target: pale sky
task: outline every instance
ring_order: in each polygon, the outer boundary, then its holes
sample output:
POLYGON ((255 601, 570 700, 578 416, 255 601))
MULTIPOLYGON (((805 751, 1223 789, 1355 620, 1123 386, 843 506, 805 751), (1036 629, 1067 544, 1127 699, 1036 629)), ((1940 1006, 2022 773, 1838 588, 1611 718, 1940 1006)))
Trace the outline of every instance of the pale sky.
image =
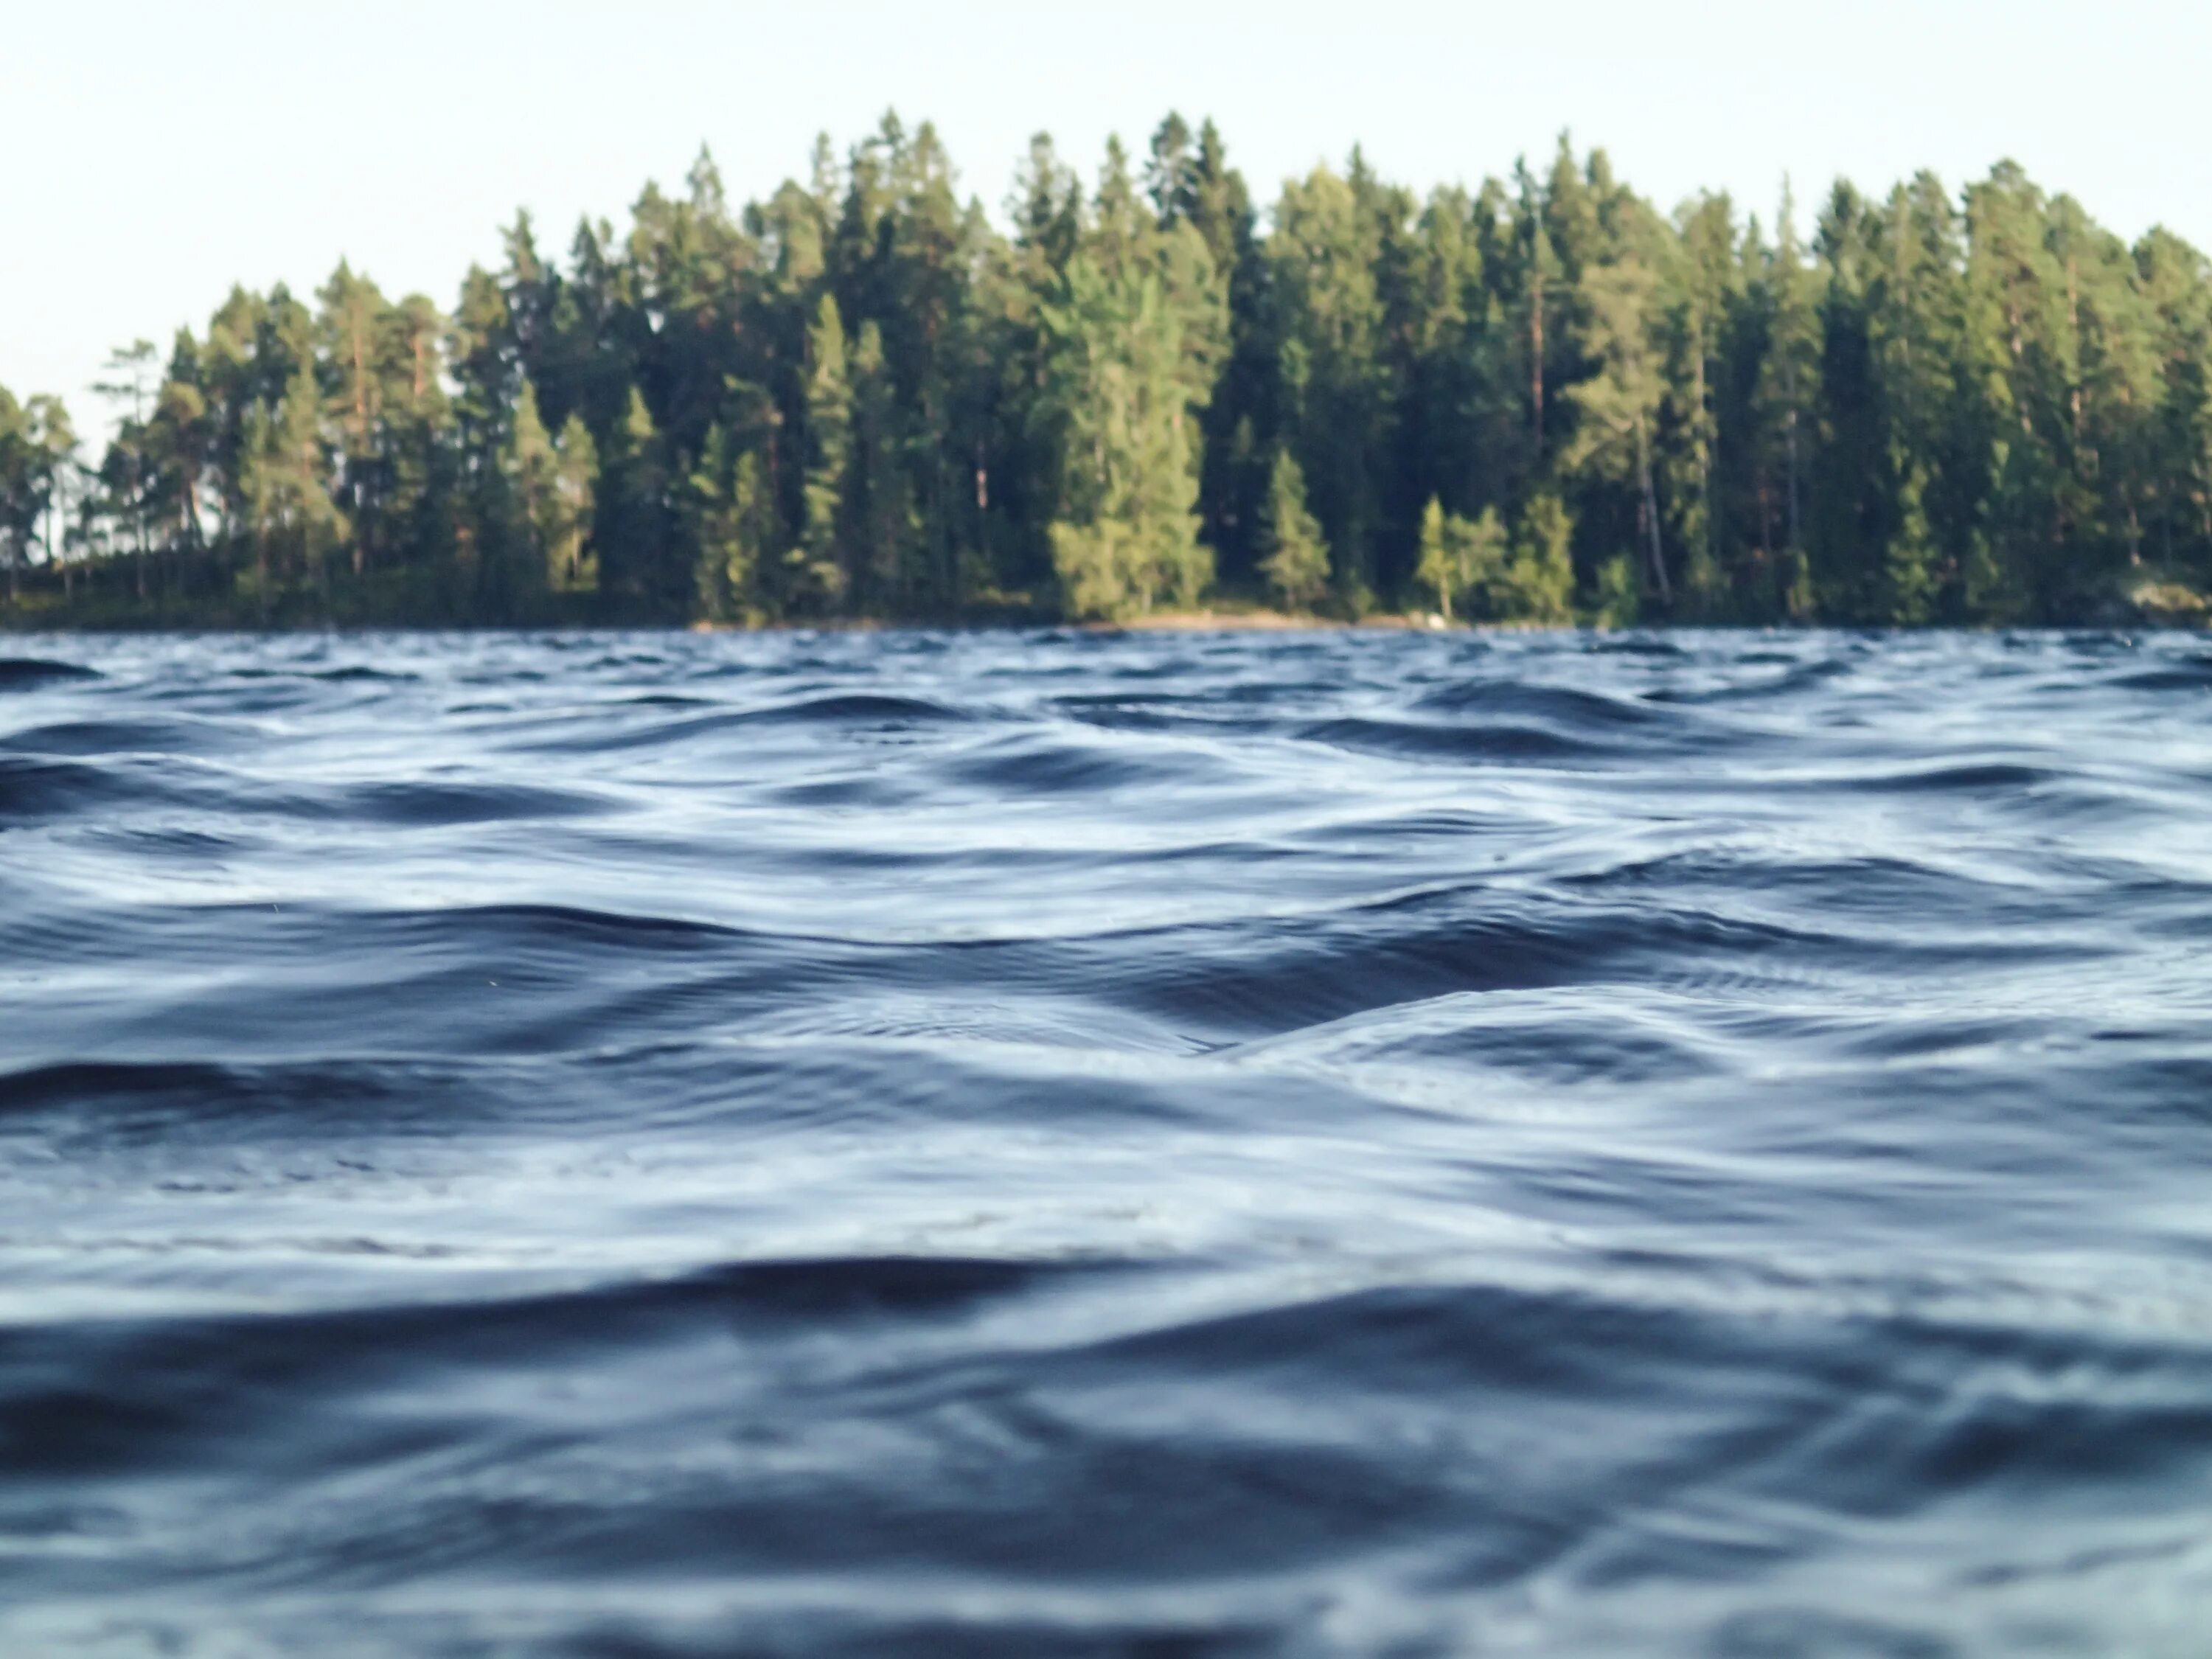
POLYGON ((1044 128, 1088 173, 1113 131, 1139 149, 1166 110, 1215 118, 1263 204, 1282 178, 1362 145, 1384 176, 1421 187, 1506 170, 1518 154, 1547 156, 1559 130, 1607 149, 1625 179, 1665 206, 1704 186, 1767 214, 1786 172, 1809 204, 1840 173, 1875 191, 1923 166, 1956 186, 2007 155, 2127 236, 2160 222, 2212 247, 2212 125, 2206 118, 2212 8, 2136 0, 1716 0, 1712 3, 1239 4, 1138 0, 1098 8, 997 0, 819 0, 760 5, 678 0, 387 0, 363 6, 263 0, 13 7, 0 33, 0 385, 64 393, 88 428, 98 406, 87 390, 109 347, 203 322, 234 281, 313 290, 343 255, 396 295, 417 289, 449 306, 469 261, 496 259, 498 227, 526 204, 559 250, 580 212, 621 220, 645 179, 676 184, 705 141, 739 202, 805 171, 813 135, 826 129, 842 149, 891 107, 938 124, 969 193, 998 209, 1030 134, 1044 128))

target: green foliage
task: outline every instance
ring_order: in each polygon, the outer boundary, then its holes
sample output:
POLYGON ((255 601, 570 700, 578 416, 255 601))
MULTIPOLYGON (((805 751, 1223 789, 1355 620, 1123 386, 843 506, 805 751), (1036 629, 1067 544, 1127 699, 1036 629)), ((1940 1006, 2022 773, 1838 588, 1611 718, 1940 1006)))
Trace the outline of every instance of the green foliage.
POLYGON ((853 447, 853 397, 847 371, 845 334, 836 298, 824 293, 807 337, 806 427, 808 454, 805 481, 801 539, 789 556, 793 570, 793 591, 808 605, 829 609, 843 595, 851 579, 845 529, 847 487, 853 447))
POLYGON ((501 587, 501 598, 511 607, 524 592, 544 591, 561 594, 592 592, 598 585, 597 560, 589 545, 599 471, 596 446, 579 415, 570 414, 556 440, 545 430, 534 383, 525 381, 501 458, 508 514, 501 544, 516 560, 516 568, 501 574, 513 588, 501 587))
POLYGON ((233 289, 197 331, 118 350, 101 381, 110 432, 84 459, 58 402, 0 395, 0 560, 9 597, 61 621, 81 595, 145 622, 678 622, 1023 615, 1125 617, 1195 600, 1214 575, 1293 609, 1422 603, 1479 620, 1561 623, 1578 588, 1600 621, 2059 624, 2199 614, 2161 599, 2212 588, 2212 261, 2163 230, 2126 244, 2008 162, 1956 194, 1923 173, 1876 198, 1838 183, 1802 241, 1788 192, 1769 228, 1711 195, 1664 214, 1564 139, 1544 163, 1423 197, 1379 178, 1359 155, 1291 181, 1263 212, 1214 127, 1170 116, 1154 132, 1139 177, 1117 143, 1089 189, 1040 135, 1000 228, 956 187, 937 134, 893 118, 756 204, 732 204, 709 155, 672 191, 648 185, 623 225, 579 224, 561 258, 521 215, 443 310, 343 265, 311 296, 233 289))
POLYGON ((1754 617, 1809 620, 1812 599, 1803 514, 1816 438, 1814 399, 1820 387, 1821 345, 1818 277, 1806 264, 1796 228, 1794 200, 1785 184, 1773 248, 1754 250, 1739 325, 1742 338, 1759 347, 1749 369, 1742 423, 1751 440, 1736 511, 1746 549, 1737 561, 1746 607, 1754 617))
POLYGON ((1934 618, 1937 597, 1939 555, 1924 503, 1927 470, 1917 462, 1906 464, 1898 494, 1899 521, 1887 544, 1885 566, 1886 611, 1890 621, 1906 626, 1923 625, 1934 618))
POLYGON ((1371 585, 1377 570, 1384 483, 1392 436, 1390 381, 1382 348, 1387 319, 1381 280, 1382 216, 1402 214, 1401 203, 1376 203, 1364 170, 1350 179, 1319 168, 1304 179, 1286 183, 1267 246, 1272 312, 1266 325, 1278 345, 1280 416, 1308 482, 1310 500, 1333 555, 1340 586, 1348 600, 1371 585))
POLYGON ((599 579, 597 556, 590 544, 599 471, 596 447, 580 415, 570 413, 556 443, 556 458, 551 500, 541 532, 548 557, 548 585, 557 592, 589 592, 596 590, 599 579))
POLYGON ((1623 629, 1636 626, 1642 616, 1641 595, 1634 560, 1626 554, 1613 555, 1597 568, 1593 621, 1601 629, 1623 629))
POLYGON ((1658 276, 1633 248, 1623 250, 1614 259, 1587 269, 1577 292, 1583 319, 1579 342, 1595 371, 1564 394, 1577 415, 1574 434, 1562 450, 1561 466, 1570 475, 1632 491, 1638 538, 1649 548, 1650 567, 1663 603, 1671 599, 1653 469, 1654 441, 1665 389, 1656 337, 1658 276))
POLYGON ((687 480, 686 516, 695 549, 694 582, 698 616, 703 620, 718 623, 753 618, 760 613, 756 580, 767 555, 773 530, 773 513, 757 453, 738 450, 726 431, 719 425, 710 429, 698 464, 687 480))
POLYGON ((1424 513, 1415 580, 1449 621, 1456 601, 1474 620, 1554 627, 1571 623, 1574 575, 1571 555, 1572 521, 1554 495, 1540 493, 1525 505, 1510 539, 1495 508, 1486 508, 1474 520, 1445 512, 1434 497, 1424 513))
POLYGON ((1278 452, 1271 473, 1258 544, 1262 556, 1259 567, 1273 595, 1288 610, 1309 610, 1328 592, 1330 570, 1329 551, 1317 522, 1307 507, 1304 476, 1294 456, 1285 448, 1278 452))
POLYGON ((613 423, 604 447, 603 474, 596 496, 595 541, 601 562, 602 592, 650 613, 663 607, 677 592, 688 600, 694 585, 671 495, 671 466, 663 439, 641 389, 631 385, 620 418, 613 423))
POLYGON ((56 520, 77 442, 65 408, 52 396, 34 396, 21 404, 3 387, 0 387, 0 559, 7 571, 9 603, 12 605, 20 599, 21 578, 41 552, 50 562, 61 547, 60 527, 56 520))
POLYGON ((1480 586, 1490 596, 1502 599, 1506 585, 1506 537, 1494 508, 1486 509, 1479 520, 1471 521, 1444 511, 1438 499, 1432 495, 1424 513, 1415 582, 1430 595, 1436 608, 1447 621, 1453 618, 1455 605, 1480 586))
POLYGON ((855 594, 879 614, 896 611, 907 593, 920 584, 911 566, 921 529, 913 499, 911 471, 903 450, 902 415, 878 325, 872 319, 862 325, 854 362, 854 468, 850 489, 849 523, 855 594))
POLYGON ((1036 412, 1058 452, 1058 490, 1048 532, 1054 570, 1069 613, 1079 617, 1120 617, 1148 611, 1159 602, 1190 605, 1212 580, 1212 556, 1198 539, 1199 426, 1194 412, 1205 398, 1220 349, 1221 301, 1203 240, 1188 222, 1161 228, 1138 210, 1117 149, 1110 153, 1095 221, 1040 312, 1044 339, 1044 388, 1036 412))
POLYGON ((1532 498, 1522 513, 1495 603, 1500 618, 1545 626, 1561 626, 1571 623, 1574 578, 1571 551, 1574 526, 1572 519, 1557 496, 1546 492, 1532 498))
POLYGON ((323 438, 319 394, 309 362, 300 361, 274 406, 258 400, 246 410, 240 489, 255 548, 258 590, 265 596, 271 580, 271 564, 327 592, 331 556, 348 534, 349 524, 331 496, 329 458, 323 438))

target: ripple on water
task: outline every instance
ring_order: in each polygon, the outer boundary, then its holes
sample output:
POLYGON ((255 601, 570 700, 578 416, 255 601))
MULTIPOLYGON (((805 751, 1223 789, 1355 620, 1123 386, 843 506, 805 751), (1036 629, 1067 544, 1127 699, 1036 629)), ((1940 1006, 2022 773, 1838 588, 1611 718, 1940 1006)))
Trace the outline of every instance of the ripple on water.
POLYGON ((2212 925, 2212 753, 2192 722, 2212 659, 2181 636, 1364 633, 1208 636, 1035 633, 26 640, 0 673, 0 1650, 63 1654, 2135 1654, 2195 1657, 2212 1583, 2202 1522, 2212 1477, 2212 1035, 2202 951, 2212 925))

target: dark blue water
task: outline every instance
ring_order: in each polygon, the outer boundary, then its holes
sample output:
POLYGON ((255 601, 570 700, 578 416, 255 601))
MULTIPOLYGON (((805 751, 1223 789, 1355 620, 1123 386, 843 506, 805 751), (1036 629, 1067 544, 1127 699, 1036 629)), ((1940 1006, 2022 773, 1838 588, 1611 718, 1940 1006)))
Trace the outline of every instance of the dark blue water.
POLYGON ((0 672, 0 1653, 191 1656, 786 1655, 2205 1655, 2212 1637, 2212 642, 2183 638, 1328 635, 15 640, 0 672))

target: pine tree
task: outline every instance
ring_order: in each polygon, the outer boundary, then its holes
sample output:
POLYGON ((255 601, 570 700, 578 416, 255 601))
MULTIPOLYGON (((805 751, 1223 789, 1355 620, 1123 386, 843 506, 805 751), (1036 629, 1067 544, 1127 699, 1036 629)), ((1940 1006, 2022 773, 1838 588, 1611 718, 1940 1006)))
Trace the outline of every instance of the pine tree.
POLYGON ((1872 596, 1870 619, 1914 625, 1933 620, 1956 568, 1980 497, 1984 444, 1964 417, 1960 393, 1972 386, 1965 334, 1968 311, 1965 250, 1958 212, 1933 176, 1924 173, 1894 191, 1879 227, 1877 274, 1871 289, 1869 331, 1887 441, 1882 565, 1872 596))
POLYGON ((65 477, 76 449, 76 439, 64 404, 49 394, 35 394, 19 404, 5 387, 0 387, 0 562, 7 571, 9 604, 20 603, 21 581, 41 547, 48 567, 58 565, 63 550, 55 520, 65 477))
POLYGON ((377 517, 386 486, 384 413, 394 321, 388 302, 374 284, 342 263, 319 295, 323 307, 317 322, 319 348, 333 382, 327 411, 335 434, 338 472, 337 489, 353 526, 351 562, 354 575, 362 575, 377 527, 377 517))
POLYGON ((1506 611, 1512 619, 1547 626, 1562 626, 1573 621, 1572 599, 1574 575, 1571 560, 1572 519, 1557 495, 1546 492, 1532 497, 1521 514, 1505 574, 1506 611))
POLYGON ((570 412, 556 441, 553 491, 542 534, 548 557, 549 587, 558 593, 594 592, 599 586, 599 558, 590 544, 599 468, 596 447, 580 414, 570 412))
POLYGON ((1641 596, 1635 561, 1626 554, 1618 554, 1602 562, 1597 569, 1595 623, 1601 629, 1623 629, 1635 626, 1641 618, 1641 596))
POLYGON ((1726 389, 1723 356, 1730 319, 1741 305, 1734 209, 1727 196, 1700 196, 1679 212, 1662 286, 1666 383, 1657 470, 1674 544, 1681 550, 1685 610, 1697 620, 1721 620, 1735 612, 1735 583, 1726 559, 1724 510, 1718 486, 1723 436, 1721 410, 1726 389))
POLYGON ((512 611, 532 592, 573 593, 592 591, 598 585, 597 561, 589 550, 599 471, 596 448, 579 415, 570 414, 557 440, 548 433, 541 416, 534 382, 525 381, 501 458, 509 509, 504 543, 514 562, 501 573, 497 599, 512 611))
POLYGON ((1203 240, 1224 301, 1228 338, 1225 357, 1200 416, 1204 441, 1200 500, 1204 537, 1218 554, 1225 575, 1233 580, 1252 574, 1264 550, 1259 544, 1272 471, 1258 439, 1261 427, 1273 430, 1274 395, 1279 376, 1267 319, 1267 266, 1250 191, 1243 176, 1229 164, 1223 136, 1209 118, 1194 137, 1179 116, 1170 114, 1155 134, 1146 180, 1163 230, 1188 223, 1203 240))
POLYGON ((2171 585, 2180 570, 2201 561, 2212 544, 2212 264, 2175 235, 2154 228, 2135 249, 2145 302, 2154 318, 2160 371, 2155 415, 2155 498, 2147 536, 2163 582, 2171 585))
POLYGON ((554 514, 557 459, 551 436, 543 422, 535 383, 524 381, 501 457, 501 471, 509 488, 511 513, 507 530, 518 550, 528 560, 529 575, 523 580, 542 579, 550 570, 551 557, 542 532, 554 514))
POLYGON ((1260 566, 1271 592, 1285 608, 1309 610, 1328 592, 1330 571, 1329 552, 1318 523, 1307 508, 1304 476, 1294 456, 1285 448, 1279 450, 1273 466, 1258 543, 1262 556, 1260 566))
POLYGON ((459 471, 453 413, 444 376, 443 340, 447 323, 429 298, 416 293, 404 297, 392 311, 383 447, 386 458, 382 507, 391 541, 389 552, 433 580, 422 584, 422 592, 446 591, 447 621, 459 607, 454 556, 459 545, 459 471))
POLYGON ((1514 292, 1510 299, 1516 319, 1515 337, 1527 392, 1527 429, 1533 465, 1542 465, 1553 434, 1548 426, 1553 360, 1560 355, 1560 331, 1555 325, 1565 274, 1547 222, 1545 198, 1524 162, 1515 169, 1514 239, 1514 292))
POLYGON ((1584 314, 1583 349, 1597 366, 1593 376, 1571 387, 1566 395, 1578 415, 1576 434, 1561 458, 1564 469, 1629 483, 1635 493, 1638 535, 1648 551, 1650 572, 1662 604, 1671 604, 1672 590, 1661 538, 1661 518, 1653 470, 1654 428, 1664 388, 1653 337, 1657 280, 1649 263, 1626 249, 1616 258, 1586 270, 1578 296, 1584 314))
POLYGON ((272 556, 313 581, 327 607, 330 559, 350 528, 330 493, 331 473, 322 427, 323 400, 308 362, 301 361, 274 409, 258 404, 251 422, 245 495, 252 520, 258 600, 265 615, 272 601, 272 556))
POLYGON ((155 385, 155 348, 151 341, 142 338, 110 354, 105 368, 109 377, 93 388, 118 410, 118 429, 101 466, 101 483, 131 536, 136 556, 134 569, 137 596, 143 604, 148 598, 148 572, 153 553, 153 526, 145 427, 155 385))
POLYGON ((1496 602, 1501 599, 1505 569, 1505 536, 1494 508, 1486 508, 1480 518, 1471 521, 1444 511, 1438 498, 1431 497, 1421 521, 1415 581, 1432 596, 1437 611, 1448 623, 1453 618, 1454 602, 1484 589, 1484 610, 1496 615, 1496 602))
POLYGON ((0 386, 0 561, 8 573, 8 602, 12 608, 19 603, 21 570, 29 562, 31 543, 43 504, 36 499, 35 448, 27 412, 4 386, 0 386))
POLYGON ((847 370, 845 336, 836 298, 823 295, 808 337, 806 405, 809 456, 805 481, 804 530, 796 556, 800 562, 799 589, 824 604, 834 604, 849 587, 853 574, 844 535, 847 486, 853 443, 853 397, 847 370))
POLYGON ((678 607, 689 605, 694 584, 689 562, 683 567, 670 498, 669 465, 663 441, 641 390, 634 385, 628 391, 623 416, 609 438, 598 500, 595 540, 601 551, 602 591, 613 590, 650 615, 683 614, 678 607))
POLYGON ((1901 476, 1898 491, 1899 519, 1886 552, 1887 611, 1889 621, 1905 626, 1923 626, 1933 619, 1938 589, 1937 562, 1940 556, 1924 506, 1927 470, 1922 464, 1900 456, 1895 460, 1901 476))
POLYGON ((1452 618, 1455 601, 1462 602, 1474 619, 1552 626, 1571 622, 1573 573, 1569 552, 1572 522, 1555 496, 1544 492, 1526 506, 1510 539, 1496 508, 1491 507, 1472 520, 1449 513, 1432 496, 1423 515, 1415 580, 1431 596, 1444 619, 1452 618))
POLYGON ((1796 226, 1794 199, 1786 183, 1778 216, 1776 243, 1765 265, 1763 295, 1765 331, 1753 398, 1757 450, 1758 543, 1777 558, 1774 589, 1782 610, 1799 621, 1809 620, 1812 593, 1803 507, 1814 438, 1812 411, 1820 372, 1820 329, 1815 277, 1805 261, 1796 226))
POLYGON ((1281 422, 1305 472, 1311 505, 1328 541, 1341 599, 1356 613, 1370 604, 1380 562, 1385 477, 1393 437, 1382 349, 1386 319, 1376 274, 1379 228, 1350 181, 1325 168, 1285 186, 1267 246, 1272 308, 1268 326, 1279 342, 1281 422))
POLYGON ((853 361, 854 460, 852 532, 857 592, 864 602, 885 611, 895 607, 906 584, 907 553, 915 543, 916 526, 900 435, 901 416, 896 392, 885 362, 880 328, 872 319, 862 325, 853 361))
POLYGON ((1071 615, 1111 617, 1149 610, 1158 602, 1192 604, 1212 578, 1212 554, 1200 541, 1196 512, 1200 436, 1195 410, 1209 390, 1222 347, 1223 302, 1203 240, 1188 223, 1160 230, 1139 210, 1119 147, 1110 147, 1095 222, 1039 314, 1045 342, 1045 394, 1040 408, 1060 458, 1057 504, 1048 533, 1055 575, 1071 615))
POLYGON ((1210 579, 1210 561, 1197 538, 1195 423, 1188 412, 1191 390, 1184 371, 1183 325, 1158 278, 1148 273, 1106 274, 1083 254, 1071 264, 1062 299, 1045 313, 1054 343, 1054 374, 1066 461, 1060 512, 1049 528, 1054 562, 1071 615, 1109 617, 1149 610, 1161 599, 1192 603, 1210 579))
POLYGON ((760 613, 755 579, 768 552, 772 513, 757 453, 738 450, 723 427, 710 428, 698 462, 687 480, 687 516, 696 551, 694 569, 696 615, 705 621, 720 622, 751 618, 760 613))

